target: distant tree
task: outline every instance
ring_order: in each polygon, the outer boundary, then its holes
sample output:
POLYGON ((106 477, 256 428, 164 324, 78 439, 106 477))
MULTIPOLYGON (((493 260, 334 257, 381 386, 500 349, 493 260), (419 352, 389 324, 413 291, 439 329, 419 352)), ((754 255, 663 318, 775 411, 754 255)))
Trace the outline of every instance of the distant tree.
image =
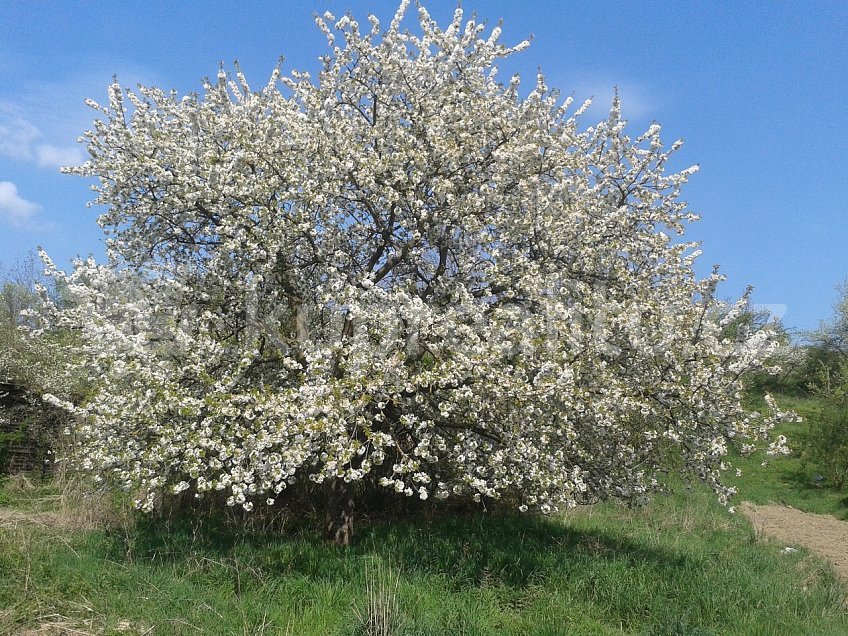
POLYGON ((819 374, 819 365, 815 362, 817 350, 799 343, 791 334, 778 317, 773 315, 768 309, 750 304, 745 305, 732 319, 727 319, 727 314, 733 310, 733 303, 728 302, 717 307, 717 317, 724 325, 722 332, 723 337, 734 339, 741 342, 762 330, 768 330, 770 340, 777 344, 762 369, 748 375, 747 384, 748 390, 758 394, 769 392, 793 394, 807 393, 813 381, 819 374))
MULTIPOLYGON (((46 291, 52 283, 42 275, 43 265, 34 252, 17 261, 10 264, 0 264, 0 380, 11 380, 22 386, 33 388, 44 388, 44 370, 38 362, 43 356, 34 348, 22 327, 35 324, 29 313, 40 304, 37 288, 40 284, 46 291)), ((43 341, 39 346, 46 346, 43 341)), ((55 391, 56 387, 50 387, 55 391)))
POLYGON ((732 301, 726 301, 722 304, 718 304, 715 309, 718 318, 723 324, 722 337, 744 340, 754 333, 766 328, 770 328, 782 343, 784 334, 779 321, 775 319, 767 309, 753 305, 748 298, 749 290, 744 303, 740 308, 732 301), (733 311, 733 317, 728 316, 733 311))
POLYGON ((825 479, 824 484, 841 490, 848 481, 848 280, 839 287, 840 296, 834 308, 834 314, 830 319, 822 322, 819 329, 807 334, 808 343, 804 367, 808 388, 818 397, 823 410, 818 416, 809 418, 802 434, 801 457, 809 469, 821 474, 825 479))
POLYGON ((834 315, 828 320, 822 322, 818 330, 809 333, 808 338, 813 345, 827 352, 832 353, 841 358, 848 358, 848 279, 838 286, 840 296, 834 308, 834 315))
POLYGON ((38 298, 35 289, 40 262, 33 252, 24 259, 11 265, 0 263, 0 346, 8 346, 19 339, 21 334, 18 330, 22 320, 21 312, 32 307, 37 304, 38 298))
POLYGON ((805 378, 807 389, 819 392, 828 392, 830 379, 841 376, 841 368, 848 359, 848 280, 838 286, 839 297, 834 307, 833 314, 829 319, 821 321, 819 329, 803 333, 805 358, 799 373, 805 378))
POLYGON ((806 425, 801 435, 801 458, 808 469, 824 477, 823 485, 841 489, 848 481, 848 359, 842 359, 837 365, 821 365, 818 370, 819 378, 812 386, 813 391, 819 398, 822 406, 821 411, 816 417, 807 418, 806 425))
MULTIPOLYGON (((401 30, 405 0, 387 30, 371 15, 365 33, 351 16, 318 18, 330 46, 319 75, 274 73, 267 85, 254 92, 240 71, 204 83, 204 94, 181 97, 151 87, 127 92, 115 83, 87 141, 91 160, 70 172, 99 178, 97 203, 108 206, 99 223, 109 231, 109 262, 79 261, 71 274, 53 271, 72 301, 65 309, 45 303, 44 326, 77 329, 93 393, 77 412, 80 463, 104 481, 137 494, 137 506, 149 511, 163 492, 226 493, 226 504, 250 510, 301 479, 327 485, 328 537, 342 544, 351 539, 354 483, 364 481, 409 497, 501 499, 545 512, 608 498, 637 502, 659 488, 669 465, 706 481, 724 502, 733 491, 720 483, 729 439, 749 450, 780 417, 747 413, 740 403, 745 375, 761 367, 776 345, 770 329, 728 338, 715 314, 718 272, 701 281, 693 274, 693 244, 673 240, 694 217, 678 194, 694 168, 671 174, 666 167, 679 142, 664 150, 658 124, 632 140, 616 97, 608 119, 584 129, 569 97, 562 103, 540 75, 524 97, 517 77, 498 83, 495 63, 528 45, 503 46, 498 26, 490 32, 458 11, 444 30, 419 6, 419 33, 401 30)), ((724 317, 735 320, 745 300, 724 317)))
POLYGON ((41 399, 42 394, 61 395, 64 399, 79 400, 82 389, 78 374, 69 371, 74 357, 73 335, 60 328, 35 339, 32 330, 37 324, 32 311, 40 304, 39 289, 47 295, 55 306, 63 306, 61 298, 51 281, 43 276, 40 260, 33 253, 10 265, 0 265, 0 472, 12 469, 42 469, 60 437, 67 416, 43 403, 41 399))

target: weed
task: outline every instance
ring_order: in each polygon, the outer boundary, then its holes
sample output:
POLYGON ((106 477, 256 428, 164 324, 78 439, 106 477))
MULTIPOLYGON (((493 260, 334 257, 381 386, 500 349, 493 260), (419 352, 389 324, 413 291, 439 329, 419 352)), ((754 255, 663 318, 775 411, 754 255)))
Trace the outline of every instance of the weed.
POLYGON ((398 594, 400 583, 400 577, 398 572, 394 571, 380 560, 375 558, 367 559, 364 570, 365 588, 365 605, 364 609, 355 608, 355 613, 359 623, 359 631, 362 636, 396 636, 401 633, 404 621, 399 605, 398 594))

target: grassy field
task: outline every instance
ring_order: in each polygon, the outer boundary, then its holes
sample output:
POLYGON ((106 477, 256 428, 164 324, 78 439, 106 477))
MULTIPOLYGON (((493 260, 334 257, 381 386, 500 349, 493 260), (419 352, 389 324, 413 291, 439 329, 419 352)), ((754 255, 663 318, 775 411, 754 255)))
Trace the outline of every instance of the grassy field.
MULTIPOLYGON (((761 542, 741 515, 730 515, 700 488, 660 498, 640 511, 603 504, 550 519, 500 514, 422 519, 412 522, 363 525, 353 548, 342 549, 324 545, 309 522, 291 520, 281 531, 238 530, 214 518, 138 519, 110 505, 109 520, 80 517, 87 505, 71 502, 52 485, 29 485, 20 479, 0 484, 0 629, 0 634, 313 635, 580 635, 584 634, 707 635, 848 635, 847 591, 828 566, 804 550, 783 555, 782 546, 761 542)), ((794 458, 775 460, 768 472, 750 457, 741 485, 743 500, 785 502, 814 511, 846 514, 843 499, 794 476, 794 458)))
POLYGON ((786 424, 781 427, 780 432, 785 435, 794 451, 792 456, 781 458, 768 457, 764 452, 755 453, 746 458, 734 457, 733 464, 743 470, 742 478, 728 480, 739 488, 740 498, 758 504, 776 503, 790 506, 809 512, 832 515, 843 520, 848 520, 848 490, 834 490, 815 480, 815 471, 804 464, 798 451, 800 436, 803 432, 805 423, 815 419, 821 411, 821 402, 815 398, 807 397, 777 396, 781 408, 794 411, 803 418, 801 422, 786 424))

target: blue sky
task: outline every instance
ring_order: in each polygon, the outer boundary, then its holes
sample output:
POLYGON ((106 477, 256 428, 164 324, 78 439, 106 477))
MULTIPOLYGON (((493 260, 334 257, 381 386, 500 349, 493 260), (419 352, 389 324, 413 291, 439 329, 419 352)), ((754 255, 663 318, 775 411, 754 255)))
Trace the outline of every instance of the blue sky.
MULTIPOLYGON (((667 142, 684 137, 679 166, 701 164, 684 195, 703 220, 690 227, 689 237, 704 244, 697 271, 705 276, 716 263, 728 277, 721 295, 734 298, 749 284, 755 286, 755 302, 774 306, 791 328, 813 328, 830 314, 838 283, 848 276, 848 34, 848 2, 599 2, 464 0, 464 9, 490 21, 504 20, 504 41, 514 43, 534 34, 533 46, 511 60, 502 73, 517 71, 530 82, 540 67, 551 85, 580 99, 595 95, 596 104, 585 120, 587 125, 603 116, 615 85, 622 95, 623 110, 637 134, 654 120, 662 124, 667 142)), ((201 77, 215 75, 219 61, 239 60, 252 83, 263 85, 281 54, 286 57, 284 69, 314 70, 326 45, 311 16, 314 12, 351 10, 362 22, 369 11, 389 21, 397 3, 346 0, 251 2, 162 2, 126 3, 0 0, 0 263, 9 264, 40 244, 63 266, 76 254, 104 256, 96 210, 85 207, 92 194, 85 179, 58 174, 57 165, 84 159, 83 148, 74 141, 89 126, 94 113, 82 104, 87 97, 102 101, 114 73, 123 85, 147 84, 184 92, 199 90, 201 77)), ((424 3, 436 18, 446 23, 456 3, 434 0, 424 3)))

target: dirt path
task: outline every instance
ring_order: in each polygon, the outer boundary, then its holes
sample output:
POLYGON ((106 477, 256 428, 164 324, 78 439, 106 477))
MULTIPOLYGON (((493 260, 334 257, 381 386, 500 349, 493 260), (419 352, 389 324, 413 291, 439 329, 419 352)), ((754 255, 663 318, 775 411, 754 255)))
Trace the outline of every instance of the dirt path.
POLYGON ((830 516, 804 512, 790 507, 774 505, 756 505, 746 502, 741 505, 741 511, 751 522, 758 534, 764 534, 788 546, 801 545, 830 561, 839 575, 848 581, 848 523, 830 516))

